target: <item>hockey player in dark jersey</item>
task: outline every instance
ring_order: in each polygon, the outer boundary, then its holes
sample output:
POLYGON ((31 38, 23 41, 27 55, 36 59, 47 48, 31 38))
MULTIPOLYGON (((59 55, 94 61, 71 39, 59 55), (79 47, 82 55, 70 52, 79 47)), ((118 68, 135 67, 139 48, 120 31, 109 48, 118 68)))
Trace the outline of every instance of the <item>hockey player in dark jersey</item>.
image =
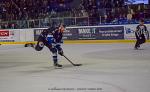
MULTIPOLYGON (((58 54, 62 56, 63 56, 63 49, 61 47, 62 39, 64 30, 65 30, 64 26, 61 24, 60 23, 59 27, 58 27, 54 30, 52 34, 54 41, 52 41, 52 45, 51 52, 53 53, 53 57, 54 65, 57 69, 59 67, 60 68, 63 66, 59 64, 58 63, 58 54)), ((48 38, 49 43, 51 43, 51 40, 49 40, 53 38, 48 36, 47 38, 48 38)))
POLYGON ((63 56, 63 49, 62 49, 60 44, 62 41, 63 34, 64 30, 65 29, 63 25, 62 24, 58 27, 52 27, 48 29, 43 30, 43 33, 42 31, 38 39, 37 46, 36 44, 35 48, 37 51, 41 51, 42 50, 44 46, 48 47, 50 51, 51 51, 53 55, 53 59, 55 68, 62 68, 62 65, 58 64, 58 54, 62 56, 63 56))
POLYGON ((146 25, 144 25, 144 19, 141 19, 139 24, 136 28, 135 35, 137 40, 134 48, 137 50, 139 47, 140 49, 140 45, 146 42, 146 37, 148 41, 149 37, 149 33, 147 29, 146 25))

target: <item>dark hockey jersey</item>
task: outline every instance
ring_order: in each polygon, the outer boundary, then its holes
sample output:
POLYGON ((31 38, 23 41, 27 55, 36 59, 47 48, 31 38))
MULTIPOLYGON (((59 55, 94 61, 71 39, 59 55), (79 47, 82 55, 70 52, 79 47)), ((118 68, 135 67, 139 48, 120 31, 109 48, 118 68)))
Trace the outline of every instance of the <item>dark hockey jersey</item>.
POLYGON ((53 34, 54 38, 56 43, 62 43, 62 41, 63 33, 58 30, 60 29, 56 29, 54 33, 53 34))
POLYGON ((146 26, 144 25, 139 25, 136 27, 136 31, 135 32, 138 37, 140 37, 141 35, 145 35, 148 39, 149 37, 149 33, 146 26))

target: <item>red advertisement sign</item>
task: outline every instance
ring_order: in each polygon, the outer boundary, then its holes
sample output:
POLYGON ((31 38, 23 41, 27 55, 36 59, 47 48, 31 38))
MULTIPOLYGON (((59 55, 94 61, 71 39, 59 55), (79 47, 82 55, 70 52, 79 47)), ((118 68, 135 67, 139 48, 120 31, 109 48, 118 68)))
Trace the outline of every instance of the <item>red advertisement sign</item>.
POLYGON ((9 36, 9 31, 7 30, 0 30, 0 36, 3 37, 9 36))
POLYGON ((12 30, 0 30, 0 43, 2 41, 3 42, 8 41, 6 42, 13 41, 14 41, 14 31, 12 30))

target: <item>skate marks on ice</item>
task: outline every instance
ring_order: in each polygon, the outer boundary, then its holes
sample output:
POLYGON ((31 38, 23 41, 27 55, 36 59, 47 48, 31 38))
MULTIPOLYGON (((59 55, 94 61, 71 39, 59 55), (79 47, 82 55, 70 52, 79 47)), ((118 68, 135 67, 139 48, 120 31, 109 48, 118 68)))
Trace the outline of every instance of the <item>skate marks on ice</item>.
POLYGON ((22 74, 25 75, 39 74, 46 73, 50 73, 50 72, 55 70, 55 68, 53 67, 47 67, 44 69, 45 68, 41 69, 37 69, 25 70, 17 71, 17 72, 22 74))
POLYGON ((35 65, 40 63, 35 62, 37 63, 31 62, 0 62, 0 69, 7 69, 9 68, 22 67, 35 65))
MULTIPOLYGON (((51 80, 52 79, 54 81, 61 81, 60 84, 54 82, 52 86, 51 84, 51 87, 47 89, 57 88, 55 89, 68 88, 73 88, 73 90, 67 91, 59 90, 61 91, 54 90, 54 92, 74 92, 78 91, 81 92, 79 91, 84 92, 127 92, 126 89, 123 88, 116 84, 114 84, 107 82, 99 80, 98 81, 96 77, 96 79, 88 78, 84 77, 84 79, 82 75, 82 77, 77 76, 79 75, 74 74, 73 73, 70 77, 68 73, 68 75, 57 75, 53 74, 55 75, 49 76, 51 80), (89 90, 91 89, 96 89, 94 90, 89 90), (68 85, 65 84, 70 84, 68 85)), ((61 72, 62 74, 64 73, 62 72, 61 72)), ((64 74, 66 74, 65 71, 64 74)))
MULTIPOLYGON (((30 69, 30 71, 19 71, 25 76, 31 76, 35 79, 37 79, 42 80, 47 82, 46 85, 52 85, 48 88, 50 92, 51 92, 50 89, 55 88, 61 89, 62 88, 74 88, 74 90, 70 91, 57 90, 51 91, 54 92, 76 92, 77 90, 77 88, 79 92, 81 91, 81 92, 85 91, 86 92, 127 92, 126 90, 115 83, 111 83, 104 81, 98 78, 100 77, 96 75, 93 76, 94 73, 90 71, 85 72, 82 66, 82 68, 73 67, 69 65, 66 66, 68 66, 67 68, 59 69, 55 69, 51 66, 52 67, 36 67, 40 69, 38 70, 34 69, 30 69), (97 90, 92 90, 94 91, 89 90, 90 88, 99 89, 97 90), (82 89, 84 90, 79 90, 79 89, 80 88, 82 89), (88 73, 88 74, 85 73, 89 72, 88 73), (96 78, 91 78, 94 77, 96 78), (98 77, 95 77, 96 76, 98 77)), ((100 72, 94 72, 96 73, 100 75, 100 72)))
POLYGON ((20 49, 25 48, 24 45, 18 45, 14 44, 16 45, 2 45, 0 46, 0 50, 9 50, 20 49))
POLYGON ((75 69, 82 67, 80 66, 75 66, 68 64, 62 65, 64 66, 60 69, 57 69, 53 66, 50 64, 49 66, 45 65, 40 66, 32 67, 32 70, 31 68, 27 69, 25 69, 17 72, 24 74, 30 74, 28 75, 33 74, 35 74, 40 73, 38 74, 43 73, 47 73, 57 71, 61 70, 59 71, 63 70, 72 69, 70 68, 75 69))
POLYGON ((146 61, 150 60, 149 53, 150 55, 150 47, 145 47, 147 48, 140 48, 139 50, 135 50, 132 48, 115 49, 103 51, 98 51, 86 53, 84 55, 85 57, 90 58, 101 59, 110 60, 114 59, 112 60, 148 60, 146 61))

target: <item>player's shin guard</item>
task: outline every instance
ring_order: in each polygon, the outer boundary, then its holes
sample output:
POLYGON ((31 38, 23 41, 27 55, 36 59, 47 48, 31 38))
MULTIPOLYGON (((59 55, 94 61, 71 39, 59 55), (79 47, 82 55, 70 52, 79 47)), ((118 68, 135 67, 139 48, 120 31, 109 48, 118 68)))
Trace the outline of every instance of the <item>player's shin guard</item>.
POLYGON ((57 55, 56 55, 52 57, 54 58, 53 59, 55 68, 62 68, 62 65, 58 64, 58 62, 57 55))
POLYGON ((53 56, 54 65, 55 64, 58 62, 57 56, 53 56))

